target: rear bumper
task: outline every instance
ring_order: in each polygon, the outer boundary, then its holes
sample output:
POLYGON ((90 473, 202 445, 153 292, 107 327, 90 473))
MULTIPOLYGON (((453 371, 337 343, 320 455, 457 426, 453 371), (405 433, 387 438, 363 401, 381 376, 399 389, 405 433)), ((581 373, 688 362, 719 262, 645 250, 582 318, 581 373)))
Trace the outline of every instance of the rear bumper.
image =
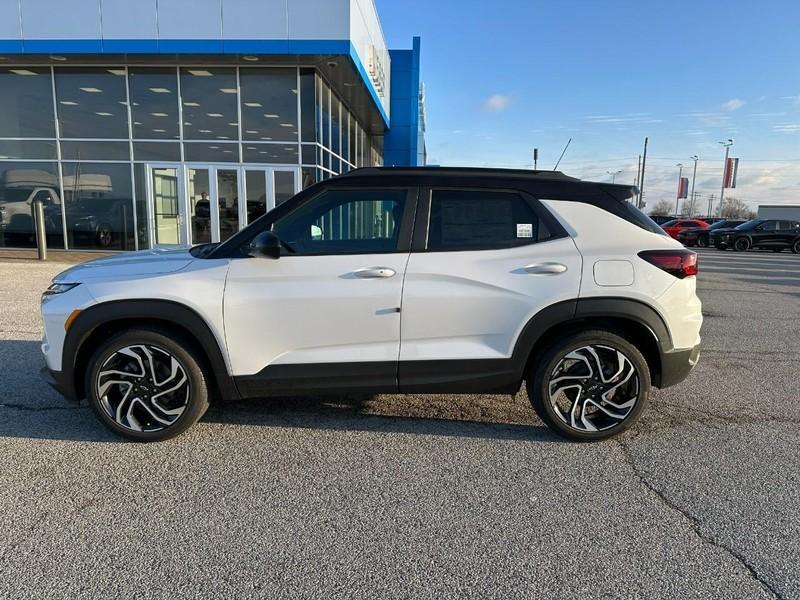
POLYGON ((77 401, 73 386, 69 384, 61 371, 53 371, 46 367, 42 367, 40 371, 40 377, 63 396, 70 401, 77 401))
POLYGON ((675 385, 686 379, 699 360, 700 350, 700 344, 688 349, 673 350, 662 354, 661 367, 661 375, 657 387, 664 388, 675 385))

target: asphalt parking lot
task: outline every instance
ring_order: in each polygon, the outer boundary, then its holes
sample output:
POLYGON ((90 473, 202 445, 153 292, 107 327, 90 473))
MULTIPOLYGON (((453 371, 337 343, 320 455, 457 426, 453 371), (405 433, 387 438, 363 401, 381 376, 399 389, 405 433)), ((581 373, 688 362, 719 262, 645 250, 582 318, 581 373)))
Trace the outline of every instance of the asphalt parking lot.
POLYGON ((0 261, 0 577, 0 597, 336 597, 508 597, 531 596, 600 597, 800 597, 800 255, 721 252, 701 249, 699 288, 706 316, 701 362, 687 381, 667 391, 656 391, 640 424, 623 438, 595 445, 567 443, 549 433, 533 414, 524 396, 400 397, 268 400, 215 407, 187 435, 162 444, 140 445, 118 441, 97 423, 86 405, 69 405, 40 381, 38 294, 62 265, 0 261))

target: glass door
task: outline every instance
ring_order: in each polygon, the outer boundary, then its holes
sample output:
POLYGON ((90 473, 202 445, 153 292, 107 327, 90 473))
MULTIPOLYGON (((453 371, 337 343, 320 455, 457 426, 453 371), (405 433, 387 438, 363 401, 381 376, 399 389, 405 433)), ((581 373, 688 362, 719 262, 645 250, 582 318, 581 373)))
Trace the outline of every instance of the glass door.
POLYGON ((189 242, 183 228, 184 200, 183 169, 180 165, 158 164, 149 164, 147 169, 148 173, 147 183, 148 199, 148 218, 150 225, 150 237, 153 245, 184 245, 189 242))
POLYGON ((270 210, 286 201, 299 191, 299 169, 290 167, 248 167, 242 167, 245 187, 247 223, 249 223, 270 210))
POLYGON ((190 244, 197 244, 224 241, 239 231, 243 225, 240 216, 243 210, 241 206, 242 200, 240 174, 240 168, 229 165, 201 165, 191 164, 186 167, 186 184, 188 200, 188 213, 190 224, 188 235, 190 244))

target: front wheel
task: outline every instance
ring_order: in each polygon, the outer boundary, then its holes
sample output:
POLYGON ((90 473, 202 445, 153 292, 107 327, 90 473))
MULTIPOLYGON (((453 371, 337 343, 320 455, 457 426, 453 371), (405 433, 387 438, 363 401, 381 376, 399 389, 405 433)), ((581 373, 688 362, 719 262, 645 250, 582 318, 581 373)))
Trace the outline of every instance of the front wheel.
POLYGON ((86 390, 90 405, 98 418, 108 429, 121 436, 139 442, 161 441, 177 436, 199 420, 208 408, 208 393, 205 375, 198 356, 189 342, 174 334, 153 329, 131 329, 113 336, 98 349, 90 360, 86 377, 86 390))
POLYGON ((648 365, 639 350, 625 339, 611 332, 599 330, 575 334, 552 346, 546 351, 527 382, 528 395, 535 411, 544 422, 562 436, 578 441, 594 441, 609 438, 626 430, 638 420, 648 401, 651 383, 648 365))
POLYGON ((733 248, 737 251, 742 252, 749 250, 751 245, 749 239, 745 237, 741 237, 736 240, 733 248))
POLYGON ((697 241, 697 246, 703 248, 705 248, 709 246, 708 238, 704 236, 698 236, 697 241))
POLYGON ((796 239, 798 240, 795 240, 792 246, 792 252, 796 254, 800 254, 800 238, 796 239))

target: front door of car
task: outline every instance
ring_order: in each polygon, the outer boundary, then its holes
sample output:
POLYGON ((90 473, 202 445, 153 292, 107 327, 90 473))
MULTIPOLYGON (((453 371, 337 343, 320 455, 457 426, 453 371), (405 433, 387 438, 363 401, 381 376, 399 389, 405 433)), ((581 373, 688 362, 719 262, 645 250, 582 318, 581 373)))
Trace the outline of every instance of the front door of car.
POLYGON ((771 247, 776 246, 779 221, 775 220, 767 220, 756 227, 752 235, 753 241, 753 245, 767 247, 771 247))
POLYGON ((325 387, 395 391, 400 338, 400 312, 403 278, 408 258, 417 191, 405 188, 346 189, 338 187, 325 189, 275 221, 271 228, 285 246, 280 259, 258 258, 232 259, 227 278, 224 305, 225 334, 233 373, 240 385, 248 385, 248 395, 315 387, 315 377, 326 380, 325 387))
POLYGON ((582 260, 572 238, 553 235, 547 226, 547 215, 534 199, 514 191, 449 189, 421 190, 419 213, 415 230, 414 250, 409 260, 403 294, 399 379, 401 392, 429 389, 436 381, 445 380, 467 382, 495 376, 509 365, 516 341, 526 323, 540 310, 559 301, 577 299, 581 277, 582 260))

